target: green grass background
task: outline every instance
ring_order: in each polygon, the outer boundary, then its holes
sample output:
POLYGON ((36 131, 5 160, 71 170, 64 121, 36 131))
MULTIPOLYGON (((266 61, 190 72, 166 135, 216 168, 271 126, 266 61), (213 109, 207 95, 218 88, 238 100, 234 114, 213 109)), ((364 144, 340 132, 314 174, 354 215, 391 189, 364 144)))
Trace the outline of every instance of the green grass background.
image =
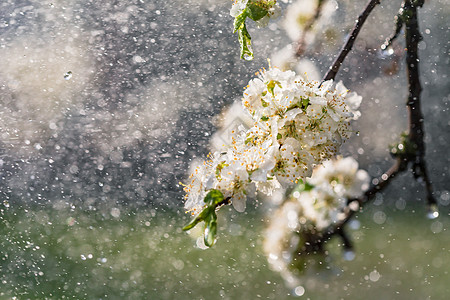
MULTIPOLYGON (((287 288, 279 274, 270 270, 262 250, 262 235, 265 221, 259 210, 243 214, 224 210, 219 213, 219 239, 213 248, 206 250, 197 249, 193 238, 179 229, 188 221, 185 215, 151 209, 130 210, 122 209, 119 218, 96 211, 61 210, 34 208, 29 209, 9 207, 0 210, 0 299, 87 299, 293 299, 292 290, 287 288)), ((341 257, 341 249, 336 238, 330 242, 331 269, 317 272, 310 270, 309 275, 302 278, 302 285, 306 290, 301 299, 445 299, 450 293, 450 252, 449 217, 444 215, 435 220, 426 220, 423 207, 400 212, 385 211, 387 218, 383 224, 375 223, 373 217, 377 210, 374 206, 359 216, 361 228, 351 231, 357 254, 353 261, 344 261, 341 257)))

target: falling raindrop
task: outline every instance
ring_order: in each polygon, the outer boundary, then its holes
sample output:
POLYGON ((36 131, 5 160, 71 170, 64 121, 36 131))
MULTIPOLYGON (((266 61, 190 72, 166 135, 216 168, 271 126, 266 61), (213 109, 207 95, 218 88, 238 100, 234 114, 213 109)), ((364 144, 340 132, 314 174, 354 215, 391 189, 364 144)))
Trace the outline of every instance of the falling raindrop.
POLYGON ((354 260, 355 256, 356 256, 354 251, 350 250, 344 250, 343 255, 343 259, 347 261, 351 261, 354 260))
POLYGON ((293 292, 294 296, 299 296, 297 297, 303 296, 305 292, 305 288, 302 286, 296 286, 298 287, 294 288, 293 292))
POLYGON ((360 229, 361 225, 361 222, 358 220, 354 220, 354 219, 350 221, 349 221, 348 225, 350 229, 355 230, 356 230, 360 229))
POLYGON ((64 75, 64 79, 66 80, 70 80, 72 77, 72 72, 70 71, 66 72, 64 75))
POLYGON ((244 60, 249 61, 253 60, 253 56, 252 55, 244 54, 243 56, 244 60))
POLYGON ((430 219, 436 219, 439 215, 439 213, 437 205, 433 204, 429 206, 427 214, 427 218, 430 219))
POLYGON ((388 48, 386 45, 382 45, 381 47, 381 51, 380 54, 381 58, 386 58, 392 56, 394 53, 394 49, 391 47, 389 46, 388 48))

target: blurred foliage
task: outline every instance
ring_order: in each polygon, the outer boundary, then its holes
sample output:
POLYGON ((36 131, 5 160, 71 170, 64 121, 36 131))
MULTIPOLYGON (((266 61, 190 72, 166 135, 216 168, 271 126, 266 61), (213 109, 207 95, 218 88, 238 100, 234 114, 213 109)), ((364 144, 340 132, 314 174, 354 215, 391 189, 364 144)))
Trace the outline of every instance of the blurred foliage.
MULTIPOLYGON (((15 296, 19 299, 95 299, 103 298, 118 299, 233 299, 291 299, 294 292, 287 288, 279 274, 270 270, 262 252, 261 237, 264 222, 249 223, 248 219, 261 220, 261 210, 243 214, 237 214, 231 210, 221 212, 231 214, 234 222, 226 223, 230 216, 221 220, 221 241, 214 248, 202 250, 194 246, 194 242, 189 235, 181 234, 181 225, 186 219, 175 214, 149 210, 145 211, 113 210, 109 213, 35 208, 31 210, 12 207, 1 209, 0 214, 0 281, 0 299, 8 299, 15 296)), ((431 221, 426 219, 421 212, 416 213, 412 205, 399 213, 388 210, 383 212, 377 207, 367 211, 361 217, 362 227, 351 232, 358 254, 353 261, 342 260, 338 240, 331 240, 329 258, 323 268, 306 270, 305 277, 299 277, 305 290, 304 297, 314 299, 361 299, 357 295, 364 295, 364 299, 444 299, 450 291, 448 284, 450 277, 449 270, 450 252, 449 217, 431 221), (381 213, 385 214, 385 219, 377 217, 381 213)))

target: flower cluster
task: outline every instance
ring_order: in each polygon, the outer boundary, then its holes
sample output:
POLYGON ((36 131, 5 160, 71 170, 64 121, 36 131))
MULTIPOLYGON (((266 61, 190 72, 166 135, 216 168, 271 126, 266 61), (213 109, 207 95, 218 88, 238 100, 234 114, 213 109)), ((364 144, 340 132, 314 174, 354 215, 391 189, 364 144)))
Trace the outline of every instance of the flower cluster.
POLYGON ((307 237, 322 231, 331 225, 337 223, 345 216, 344 210, 349 199, 361 196, 368 189, 370 179, 367 172, 358 168, 358 163, 351 157, 343 158, 339 157, 332 160, 325 161, 321 166, 316 167, 311 178, 307 179, 306 183, 298 185, 284 203, 277 210, 273 215, 270 225, 266 231, 266 235, 264 243, 264 249, 272 266, 275 270, 282 271, 290 263, 293 255, 303 248, 305 243, 309 242, 307 237))
POLYGON ((257 191, 270 195, 273 191, 281 186, 285 187, 304 180, 312 174, 313 167, 334 156, 342 144, 352 133, 348 123, 359 116, 358 108, 362 98, 350 92, 339 82, 334 89, 332 80, 323 83, 306 81, 291 71, 283 72, 275 68, 261 71, 258 78, 253 79, 246 88, 242 99, 244 108, 253 121, 253 125, 248 129, 242 126, 232 133, 231 142, 224 150, 210 155, 208 160, 195 169, 184 189, 186 193, 185 208, 197 216, 205 207, 204 197, 212 190, 220 190, 226 203, 231 202, 237 211, 241 211, 245 209, 247 195, 253 194, 257 191))

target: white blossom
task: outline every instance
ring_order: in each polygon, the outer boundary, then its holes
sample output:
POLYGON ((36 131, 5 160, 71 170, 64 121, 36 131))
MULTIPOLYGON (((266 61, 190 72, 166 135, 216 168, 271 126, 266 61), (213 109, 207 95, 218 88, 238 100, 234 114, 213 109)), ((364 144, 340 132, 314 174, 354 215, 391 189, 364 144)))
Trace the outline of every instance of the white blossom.
POLYGON ((245 89, 242 101, 246 116, 251 117, 253 124, 249 128, 243 124, 232 130, 228 137, 229 143, 213 155, 191 175, 191 181, 185 186, 186 196, 186 208, 195 214, 199 212, 204 205, 203 198, 208 191, 214 189, 221 191, 225 199, 229 200, 237 210, 242 211, 245 207, 245 200, 250 190, 254 189, 268 195, 281 186, 285 188, 297 182, 303 182, 312 175, 313 168, 336 154, 342 144, 351 134, 349 122, 358 116, 357 108, 361 100, 355 93, 349 93, 340 82, 335 90, 333 81, 328 81, 323 83, 308 81, 292 72, 272 68, 268 70, 262 70, 258 77, 251 80, 245 89))
POLYGON ((339 157, 327 161, 315 168, 312 176, 306 180, 308 188, 303 185, 293 191, 279 208, 272 214, 263 245, 272 268, 283 273, 287 270, 295 251, 299 250, 299 243, 306 243, 305 237, 312 233, 321 231, 341 220, 344 215, 343 210, 347 205, 347 199, 361 196, 368 188, 370 178, 366 171, 358 169, 358 163, 351 157, 344 158, 339 157))
POLYGON ((351 157, 345 157, 347 158, 342 158, 326 161, 315 169, 313 175, 309 180, 310 183, 318 187, 331 186, 335 194, 341 197, 352 198, 359 197, 369 186, 370 177, 366 171, 358 169, 358 162, 351 157))

